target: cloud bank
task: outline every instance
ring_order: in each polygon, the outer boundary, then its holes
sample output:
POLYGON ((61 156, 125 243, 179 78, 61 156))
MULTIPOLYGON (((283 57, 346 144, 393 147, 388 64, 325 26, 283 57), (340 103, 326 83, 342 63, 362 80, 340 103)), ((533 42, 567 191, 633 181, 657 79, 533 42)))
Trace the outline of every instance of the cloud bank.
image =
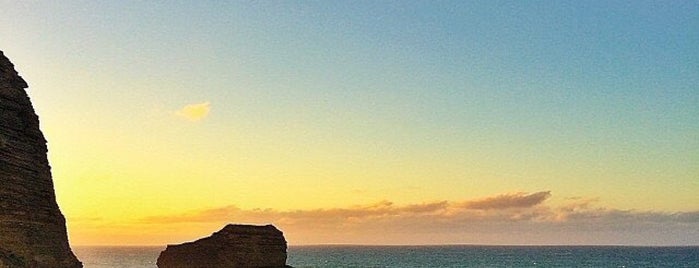
POLYGON ((175 112, 175 116, 176 115, 186 120, 194 122, 199 121, 205 118, 209 115, 211 108, 210 102, 206 102, 187 105, 175 112))
POLYGON ((231 222, 260 223, 273 223, 285 231, 290 242, 297 244, 332 243, 385 244, 434 244, 457 243, 494 244, 612 244, 657 245, 699 245, 699 211, 689 212, 664 212, 621 210, 595 206, 595 199, 575 199, 557 207, 548 206, 544 202, 552 195, 548 190, 534 193, 511 193, 480 199, 455 202, 443 201, 403 205, 397 205, 389 201, 383 201, 372 204, 342 208, 338 208, 280 211, 272 209, 242 209, 233 205, 172 215, 153 216, 141 219, 139 224, 176 226, 185 225, 213 226, 219 226, 231 222))

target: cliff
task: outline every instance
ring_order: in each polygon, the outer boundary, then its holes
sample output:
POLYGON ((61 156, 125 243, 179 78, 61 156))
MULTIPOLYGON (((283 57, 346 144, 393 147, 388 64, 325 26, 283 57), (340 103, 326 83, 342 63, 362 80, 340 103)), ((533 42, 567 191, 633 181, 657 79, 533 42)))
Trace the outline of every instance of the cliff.
POLYGON ((156 265, 160 268, 212 268, 259 267, 286 267, 287 249, 287 244, 282 232, 273 226, 234 225, 230 224, 208 237, 193 242, 177 245, 168 245, 158 258, 156 265))
POLYGON ((39 120, 25 91, 27 84, 16 72, 12 63, 0 52, 0 267, 65 268, 83 267, 72 252, 68 244, 65 220, 57 205, 47 155, 46 141, 39 127, 39 120))

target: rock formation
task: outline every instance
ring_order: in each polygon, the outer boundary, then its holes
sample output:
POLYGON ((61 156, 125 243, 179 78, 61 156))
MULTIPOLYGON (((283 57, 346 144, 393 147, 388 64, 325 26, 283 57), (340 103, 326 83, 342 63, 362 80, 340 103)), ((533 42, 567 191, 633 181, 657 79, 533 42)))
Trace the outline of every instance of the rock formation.
POLYGON ((215 232, 212 236, 195 241, 178 245, 168 245, 158 258, 157 263, 158 268, 224 268, 245 267, 286 267, 287 249, 287 244, 281 231, 271 225, 262 226, 244 225, 231 225, 225 226, 222 230, 215 232))
POLYGON ((28 85, 16 72, 12 63, 0 52, 0 268, 19 268, 23 267, 40 268, 73 268, 82 266, 70 249, 67 238, 65 220, 57 205, 47 155, 46 141, 39 127, 39 122, 25 89, 28 85))

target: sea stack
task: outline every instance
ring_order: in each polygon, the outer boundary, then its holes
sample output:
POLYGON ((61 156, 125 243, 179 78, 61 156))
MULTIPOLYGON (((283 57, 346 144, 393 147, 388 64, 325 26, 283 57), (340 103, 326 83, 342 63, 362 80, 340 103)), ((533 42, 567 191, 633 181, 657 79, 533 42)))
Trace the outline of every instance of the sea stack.
POLYGON ((46 140, 39 128, 39 120, 25 91, 27 84, 18 74, 9 60, 0 50, 0 268, 76 268, 82 266, 70 249, 67 237, 65 220, 57 204, 47 154, 46 140))
POLYGON ((272 225, 259 226, 251 225, 237 225, 231 224, 226 226, 221 230, 212 234, 213 235, 196 241, 177 245, 168 245, 158 258, 157 263, 158 268, 221 268, 250 267, 291 267, 286 265, 287 253, 287 244, 282 232, 272 225))

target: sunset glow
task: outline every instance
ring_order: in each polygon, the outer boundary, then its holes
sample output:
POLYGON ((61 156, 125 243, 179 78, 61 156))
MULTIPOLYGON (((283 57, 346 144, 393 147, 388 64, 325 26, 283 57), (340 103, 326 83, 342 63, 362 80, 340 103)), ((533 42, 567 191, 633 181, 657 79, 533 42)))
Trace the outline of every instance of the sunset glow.
POLYGON ((699 19, 698 2, 548 2, 544 3, 475 1, 419 2, 315 2, 273 1, 218 3, 192 1, 188 3, 101 1, 82 2, 0 1, 0 46, 29 85, 28 91, 47 139, 58 204, 65 215, 72 245, 160 245, 183 242, 206 236, 230 222, 276 224, 293 244, 580 244, 699 245, 699 19))

